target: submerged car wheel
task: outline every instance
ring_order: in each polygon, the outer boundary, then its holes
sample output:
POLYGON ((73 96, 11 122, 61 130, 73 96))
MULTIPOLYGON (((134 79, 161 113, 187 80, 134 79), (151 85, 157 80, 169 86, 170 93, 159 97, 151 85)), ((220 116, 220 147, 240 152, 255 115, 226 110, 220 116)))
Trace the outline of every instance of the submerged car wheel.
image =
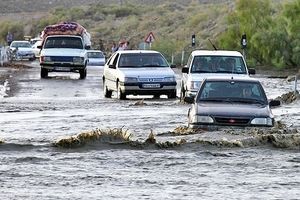
POLYGON ((105 80, 103 80, 103 89, 104 97, 109 98, 111 98, 112 94, 112 91, 108 90, 108 89, 105 83, 105 80))
POLYGON ((184 102, 185 100, 185 90, 182 85, 180 93, 180 101, 184 102))
POLYGON ((83 70, 79 70, 80 75, 80 79, 85 79, 87 74, 87 70, 85 69, 81 69, 83 70))
POLYGON ((122 100, 126 99, 126 95, 122 92, 120 87, 120 83, 118 83, 117 88, 117 98, 121 100, 122 100))
POLYGON ((168 98, 172 99, 176 98, 176 89, 174 90, 168 94, 168 98))
POLYGON ((41 68, 41 78, 46 78, 48 75, 48 70, 44 68, 41 68))

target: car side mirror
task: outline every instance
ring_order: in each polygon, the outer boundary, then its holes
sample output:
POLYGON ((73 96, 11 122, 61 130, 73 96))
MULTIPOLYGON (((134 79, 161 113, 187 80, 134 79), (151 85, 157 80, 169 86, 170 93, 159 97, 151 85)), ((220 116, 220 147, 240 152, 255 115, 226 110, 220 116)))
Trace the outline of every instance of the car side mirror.
POLYGON ((269 102, 269 106, 272 107, 280 106, 281 104, 282 103, 278 100, 270 100, 269 102))
POLYGON ((91 46, 87 45, 85 45, 85 49, 88 50, 92 49, 91 48, 91 46))
POLYGON ((110 63, 109 68, 113 69, 116 69, 116 67, 112 64, 111 65, 110 63))
POLYGON ((248 71, 250 75, 255 75, 256 74, 256 70, 253 68, 249 68, 248 71))
POLYGON ((182 73, 188 73, 189 72, 189 68, 185 67, 182 68, 182 73))
POLYGON ((38 45, 37 47, 38 49, 42 49, 42 45, 38 45))
POLYGON ((176 65, 175 64, 171 64, 170 67, 172 68, 176 68, 176 65))
POLYGON ((189 97, 185 97, 184 100, 186 102, 191 104, 195 102, 195 98, 193 97, 187 96, 189 97))

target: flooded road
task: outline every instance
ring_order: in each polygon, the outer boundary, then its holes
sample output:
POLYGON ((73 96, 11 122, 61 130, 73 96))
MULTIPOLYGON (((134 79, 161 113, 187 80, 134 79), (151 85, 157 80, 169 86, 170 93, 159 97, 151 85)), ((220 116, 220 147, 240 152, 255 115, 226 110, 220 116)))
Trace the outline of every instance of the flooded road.
MULTIPOLYGON (((0 101, 0 142, 0 162, 0 193, 1 199, 146 199, 298 199, 300 194, 300 136, 299 132, 300 110, 300 100, 273 109, 276 119, 282 126, 277 129, 251 129, 239 130, 229 129, 212 132, 199 131, 195 132, 186 129, 189 104, 184 104, 176 100, 170 100, 163 96, 159 99, 145 98, 131 96, 128 100, 104 99, 102 89, 102 77, 103 67, 89 67, 86 80, 79 79, 79 74, 61 73, 49 73, 49 78, 40 80, 40 69, 37 62, 32 62, 29 67, 17 72, 10 72, 7 80, 0 83, 2 87, 0 101), (112 130, 126 134, 128 138, 105 134, 112 130), (59 145, 63 138, 77 145, 59 145), (79 135, 83 132, 92 133, 89 135, 79 135), (154 139, 148 141, 153 132, 154 139)), ((274 98, 293 90, 293 84, 283 79, 272 79, 262 73, 255 76, 261 80, 269 98, 274 98)), ((179 81, 181 72, 177 71, 179 81)))

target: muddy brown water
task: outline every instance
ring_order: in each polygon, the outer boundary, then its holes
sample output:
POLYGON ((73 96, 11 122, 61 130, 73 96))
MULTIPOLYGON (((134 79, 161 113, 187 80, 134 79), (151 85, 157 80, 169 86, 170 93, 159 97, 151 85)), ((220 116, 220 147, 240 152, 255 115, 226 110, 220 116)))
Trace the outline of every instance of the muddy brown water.
MULTIPOLYGON (((229 128, 212 132, 204 131, 190 131, 186 129, 189 104, 183 104, 177 100, 170 100, 165 97, 158 99, 131 96, 128 100, 120 101, 115 98, 109 99, 103 98, 101 76, 104 67, 89 67, 86 80, 79 80, 79 74, 59 73, 50 73, 48 79, 40 79, 38 62, 31 62, 30 67, 16 73, 0 67, 1 74, 10 74, 7 78, 10 88, 7 97, 0 98, 0 141, 0 162, 0 193, 1 199, 200 199, 298 199, 300 194, 300 164, 299 153, 300 139, 299 132, 300 106, 299 99, 272 110, 277 120, 281 122, 280 127, 275 129, 235 129, 229 128), (126 132, 128 138, 112 134, 105 135, 111 130, 126 132), (58 145, 62 141, 71 141, 71 145, 58 145), (83 132, 95 134, 79 135, 83 132)), ((281 78, 268 78, 268 74, 257 74, 255 77, 261 80, 269 98, 275 98, 293 90, 293 83, 281 78)), ((178 81, 181 73, 176 69, 178 81)))

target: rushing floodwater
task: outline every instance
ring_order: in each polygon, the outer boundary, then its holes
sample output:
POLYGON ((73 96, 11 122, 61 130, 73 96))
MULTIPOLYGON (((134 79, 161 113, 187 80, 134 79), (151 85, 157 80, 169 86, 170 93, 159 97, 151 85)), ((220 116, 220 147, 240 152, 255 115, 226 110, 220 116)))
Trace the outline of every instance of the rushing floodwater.
MULTIPOLYGON (((0 98, 0 140, 4 142, 0 146, 0 196, 2 200, 11 199, 130 199, 271 199, 300 199, 300 135, 298 131, 300 115, 300 102, 296 101, 273 110, 277 120, 282 122, 288 128, 280 129, 275 132, 269 129, 223 130, 215 132, 204 132, 180 134, 173 129, 186 126, 187 120, 187 111, 190 105, 180 103, 179 100, 157 99, 145 99, 143 105, 135 105, 139 98, 124 101, 103 98, 101 80, 102 68, 89 68, 87 80, 78 80, 78 74, 52 76, 52 78, 41 80, 39 76, 39 69, 34 63, 32 68, 18 73, 6 86, 12 90, 10 97, 0 98), (118 128, 131 134, 130 141, 121 141, 114 137, 103 136, 90 139, 76 147, 65 148, 54 145, 63 138, 76 138, 80 132, 96 130, 98 128, 104 130, 118 128), (146 140, 152 131, 157 142, 147 144, 146 140)), ((293 84, 282 79, 270 79, 265 76, 256 75, 262 82, 269 98, 274 98, 293 90, 293 84)))

